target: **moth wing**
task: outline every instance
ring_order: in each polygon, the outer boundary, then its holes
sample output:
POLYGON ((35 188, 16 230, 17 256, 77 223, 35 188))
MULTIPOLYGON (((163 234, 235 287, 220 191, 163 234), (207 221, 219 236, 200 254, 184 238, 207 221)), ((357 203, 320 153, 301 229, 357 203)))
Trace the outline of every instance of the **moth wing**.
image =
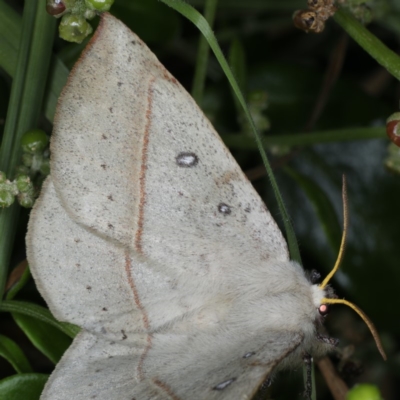
POLYGON ((146 371, 146 378, 141 379, 135 374, 136 368, 141 361, 141 354, 132 347, 127 347, 123 342, 117 343, 83 331, 77 336, 49 379, 42 394, 41 400, 93 399, 100 400, 180 400, 208 400, 251 399, 257 389, 268 376, 275 365, 297 347, 301 340, 300 335, 288 333, 268 333, 251 343, 252 352, 239 352, 249 346, 244 337, 240 338, 230 345, 232 352, 214 354, 209 350, 208 362, 204 365, 204 354, 198 354, 195 349, 189 354, 182 354, 181 357, 171 353, 167 361, 162 351, 149 355, 148 360, 143 367, 146 371))
POLYGON ((56 367, 49 379, 42 393, 41 400, 66 400, 70 399, 81 400, 91 399, 102 400, 132 400, 168 399, 168 397, 157 397, 160 391, 145 383, 139 383, 135 377, 135 364, 140 360, 140 354, 135 354, 135 349, 122 343, 111 342, 103 337, 94 335, 85 331, 79 333, 56 367), (134 397, 141 392, 141 397, 134 397))
POLYGON ((280 231, 264 204, 235 161, 208 120, 187 92, 160 63, 143 42, 122 23, 107 13, 73 71, 59 101, 52 139, 52 177, 60 201, 72 219, 103 236, 109 237, 177 273, 190 271, 197 275, 213 267, 221 273, 227 266, 225 261, 239 258, 257 264, 273 259, 284 261, 288 259, 287 247, 280 231))
POLYGON ((79 225, 71 219, 61 204, 54 188, 52 178, 50 175, 43 185, 40 198, 36 202, 29 221, 27 239, 27 254, 31 270, 37 286, 52 312, 57 319, 76 324, 95 333, 106 335, 110 340, 122 340, 126 333, 140 330, 142 326, 142 318, 134 299, 134 293, 127 277, 126 264, 126 249, 109 240, 96 235, 91 230, 79 225))
MULTIPOLYGON (((42 294, 57 318, 78 324, 86 329, 76 337, 51 376, 42 395, 42 400, 82 400, 87 398, 125 400, 158 400, 185 399, 203 400, 240 398, 249 399, 277 363, 297 347, 303 338, 298 333, 284 332, 271 332, 263 328, 243 330, 242 324, 221 325, 216 331, 213 326, 200 328, 189 320, 187 330, 173 324, 169 329, 167 321, 172 318, 170 309, 178 306, 170 292, 162 290, 153 291, 155 307, 164 319, 161 330, 149 335, 143 320, 145 310, 140 308, 135 300, 136 294, 130 286, 125 263, 133 257, 126 255, 126 249, 96 235, 72 221, 62 207, 49 177, 43 186, 41 197, 35 205, 29 227, 28 240, 28 255, 33 275, 42 294)), ((151 285, 160 289, 164 283, 147 264, 143 271, 148 271, 152 278, 151 285)), ((148 314, 150 325, 156 324, 155 312, 148 314)))
POLYGON ((251 399, 261 385, 269 376, 275 366, 297 348, 304 338, 298 333, 285 331, 275 332, 262 329, 255 331, 245 331, 241 330, 233 337, 232 332, 221 330, 217 336, 211 338, 208 332, 204 335, 197 333, 186 339, 176 338, 170 335, 163 338, 154 337, 154 345, 143 364, 143 368, 155 384, 173 399, 215 400, 222 399, 251 399), (179 347, 182 351, 173 351, 179 347))

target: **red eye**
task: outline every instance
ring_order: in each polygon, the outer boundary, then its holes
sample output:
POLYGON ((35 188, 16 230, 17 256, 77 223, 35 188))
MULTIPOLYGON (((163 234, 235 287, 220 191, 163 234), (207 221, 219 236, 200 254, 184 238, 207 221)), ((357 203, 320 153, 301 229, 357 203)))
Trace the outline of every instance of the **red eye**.
POLYGON ((328 305, 324 304, 321 304, 318 309, 319 312, 321 316, 325 316, 329 313, 329 309, 328 305))

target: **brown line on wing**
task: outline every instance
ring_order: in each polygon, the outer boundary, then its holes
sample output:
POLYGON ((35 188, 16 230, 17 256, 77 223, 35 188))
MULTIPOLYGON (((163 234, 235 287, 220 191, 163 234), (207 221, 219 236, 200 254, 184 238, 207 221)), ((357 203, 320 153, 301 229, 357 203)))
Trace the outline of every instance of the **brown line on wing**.
MULTIPOLYGON (((125 268, 129 284, 132 290, 134 298, 135 303, 142 315, 143 327, 147 332, 149 328, 149 321, 147 313, 143 305, 140 300, 139 294, 136 287, 131 271, 132 266, 131 265, 131 261, 130 256, 128 250, 125 253, 125 268)), ((145 359, 149 351, 152 346, 152 334, 147 334, 146 340, 147 344, 143 352, 140 357, 137 369, 138 375, 140 380, 144 379, 144 376, 142 367, 145 359)))
POLYGON ((166 393, 174 400, 181 400, 180 397, 177 396, 168 385, 156 378, 153 378, 152 380, 154 384, 164 391, 166 393))
POLYGON ((162 67, 161 72, 162 70, 163 76, 167 81, 168 81, 176 85, 178 85, 179 84, 177 80, 170 74, 166 68, 161 65, 156 67, 162 67))
POLYGON ((142 154, 142 158, 139 182, 139 210, 138 217, 137 230, 135 236, 135 249, 139 254, 143 254, 142 243, 142 239, 144 219, 144 208, 146 201, 146 191, 145 187, 146 181, 146 175, 148 154, 149 134, 151 124, 151 120, 153 97, 153 84, 155 80, 155 77, 152 77, 149 82, 149 85, 147 93, 147 98, 146 123, 143 140, 142 154))

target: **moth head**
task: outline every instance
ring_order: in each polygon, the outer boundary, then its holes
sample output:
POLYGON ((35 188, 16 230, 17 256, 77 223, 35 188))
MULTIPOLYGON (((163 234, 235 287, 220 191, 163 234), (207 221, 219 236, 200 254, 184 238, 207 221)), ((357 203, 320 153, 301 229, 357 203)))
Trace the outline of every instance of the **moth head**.
POLYGON ((337 298, 335 294, 333 289, 329 286, 324 288, 319 284, 314 283, 311 287, 312 296, 314 305, 317 310, 317 314, 322 318, 326 316, 329 312, 329 306, 326 302, 326 299, 337 298))
POLYGON ((328 284, 330 280, 339 268, 344 254, 348 224, 348 215, 347 198, 346 181, 343 175, 343 189, 342 187, 344 223, 343 232, 338 257, 332 270, 319 285, 314 284, 312 287, 314 304, 317 308, 319 313, 323 316, 327 314, 329 305, 332 304, 343 304, 353 309, 361 317, 368 327, 375 341, 377 348, 385 361, 387 358, 377 331, 374 325, 367 315, 356 305, 344 299, 337 298, 328 284))

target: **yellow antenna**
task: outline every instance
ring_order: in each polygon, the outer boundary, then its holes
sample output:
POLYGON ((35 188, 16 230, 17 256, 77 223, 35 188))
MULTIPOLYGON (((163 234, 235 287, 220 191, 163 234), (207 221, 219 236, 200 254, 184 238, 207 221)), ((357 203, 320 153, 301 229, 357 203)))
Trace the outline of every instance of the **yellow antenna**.
MULTIPOLYGON (((342 194, 343 204, 343 233, 338 256, 334 266, 331 271, 320 285, 321 289, 325 288, 334 274, 335 274, 339 267, 342 261, 344 253, 347 234, 348 226, 348 201, 347 197, 346 180, 343 174, 342 194)), ((373 323, 362 310, 352 303, 348 301, 343 299, 339 299, 323 298, 320 304, 343 304, 348 306, 358 313, 368 327, 375 341, 377 347, 384 360, 388 359, 387 358, 377 331, 373 323)))
POLYGON ((338 256, 334 266, 330 273, 326 277, 320 285, 319 285, 321 289, 325 288, 328 283, 333 276, 339 268, 343 258, 344 253, 347 234, 348 226, 348 204, 346 182, 345 176, 343 175, 342 191, 343 209, 343 233, 338 256))
POLYGON ((387 357, 378 334, 377 330, 372 322, 368 317, 362 310, 352 303, 346 300, 342 299, 337 299, 323 298, 321 302, 323 304, 344 304, 348 306, 358 313, 368 327, 375 341, 377 347, 384 360, 387 360, 387 357))

